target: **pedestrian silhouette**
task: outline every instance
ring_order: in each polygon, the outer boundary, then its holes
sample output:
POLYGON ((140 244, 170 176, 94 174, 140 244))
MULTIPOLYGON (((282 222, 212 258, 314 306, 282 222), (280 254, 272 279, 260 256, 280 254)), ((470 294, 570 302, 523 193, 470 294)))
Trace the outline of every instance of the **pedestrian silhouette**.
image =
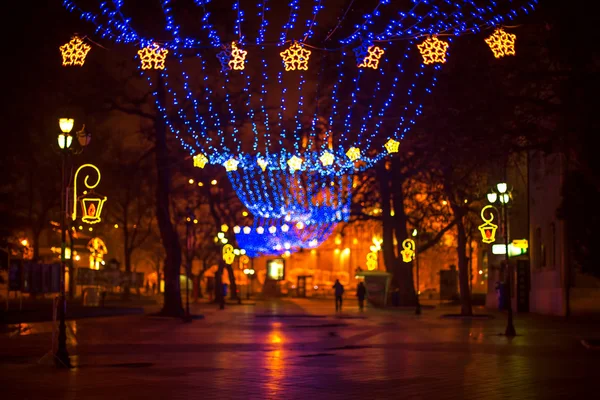
POLYGON ((362 312, 364 308, 364 301, 366 293, 366 288, 363 282, 359 282, 357 288, 356 295, 358 299, 359 310, 362 312))
POLYGON ((341 311, 342 307, 342 296, 344 292, 344 287, 339 281, 337 278, 332 288, 335 290, 335 305, 336 311, 341 311))

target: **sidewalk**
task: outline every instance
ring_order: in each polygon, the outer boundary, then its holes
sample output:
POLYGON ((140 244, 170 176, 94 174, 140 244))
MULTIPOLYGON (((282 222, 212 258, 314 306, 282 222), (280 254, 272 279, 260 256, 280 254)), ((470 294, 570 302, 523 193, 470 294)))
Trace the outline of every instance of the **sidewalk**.
POLYGON ((69 321, 68 345, 72 360, 78 367, 71 371, 57 370, 51 365, 36 363, 50 347, 52 332, 49 323, 27 324, 27 329, 0 336, 0 380, 8 398, 163 399, 193 398, 260 399, 388 399, 407 398, 440 399, 470 399, 521 398, 544 399, 586 398, 595 390, 600 352, 586 349, 580 341, 583 336, 600 335, 600 324, 566 321, 532 315, 516 315, 515 326, 519 336, 512 338, 501 337, 506 321, 504 313, 493 312, 490 319, 444 319, 442 315, 459 311, 452 307, 427 308, 420 317, 409 311, 369 309, 362 313, 349 300, 341 313, 336 313, 332 302, 325 300, 282 299, 242 305, 226 305, 225 310, 219 310, 218 305, 206 303, 191 304, 192 313, 204 314, 204 319, 185 324, 181 320, 138 315, 69 321))

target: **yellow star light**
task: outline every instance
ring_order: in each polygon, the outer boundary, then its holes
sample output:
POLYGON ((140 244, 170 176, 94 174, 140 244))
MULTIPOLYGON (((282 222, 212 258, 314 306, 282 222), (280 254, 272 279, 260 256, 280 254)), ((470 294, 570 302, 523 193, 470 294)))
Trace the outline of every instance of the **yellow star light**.
POLYGON ((355 161, 361 157, 360 150, 359 148, 355 147, 351 147, 346 153, 347 157, 352 161, 355 161))
POLYGON ((268 163, 265 159, 261 158, 258 158, 257 160, 257 164, 259 165, 263 172, 264 172, 268 164, 268 163))
POLYGON ((160 48, 156 42, 138 51, 139 56, 142 64, 142 69, 161 69, 161 70, 165 68, 165 60, 168 53, 167 49, 160 48))
POLYGON ((397 141, 391 138, 386 142, 385 147, 389 154, 398 152, 399 146, 400 143, 397 141))
POLYGON ((194 167, 203 168, 204 168, 206 164, 208 161, 207 157, 200 153, 198 154, 193 156, 193 163, 194 167))
POLYGON ((290 158, 287 162, 288 166, 289 166, 291 171, 293 172, 300 169, 303 159, 298 157, 294 155, 294 156, 290 158))
POLYGON ((223 164, 227 172, 236 171, 237 169, 237 167, 239 163, 240 162, 234 159, 235 158, 231 158, 228 160, 223 164))
POLYGON ((515 45, 516 35, 505 32, 502 28, 498 28, 492 35, 485 39, 485 41, 488 45, 494 54, 495 58, 499 58, 510 55, 515 55, 515 45))
POLYGON ((368 54, 358 66, 360 68, 368 68, 377 69, 380 58, 384 53, 384 50, 377 46, 371 45, 368 49, 368 54))
POLYGON ((83 42, 81 38, 74 36, 71 41, 59 47, 62 55, 63 61, 62 65, 65 66, 76 65, 83 66, 87 54, 90 50, 91 46, 83 42))
POLYGON ((320 157, 320 160, 323 166, 329 166, 333 164, 334 160, 334 156, 332 153, 328 152, 324 152, 320 157))
POLYGON ((284 63, 286 71, 295 70, 307 70, 309 58, 311 51, 304 48, 299 43, 295 42, 286 50, 280 53, 284 63))
POLYGON ((427 39, 421 44, 417 46, 423 58, 424 64, 443 63, 447 62, 446 61, 446 53, 449 43, 438 39, 434 36, 427 39))
POLYGON ((228 63, 229 69, 240 70, 244 70, 245 66, 245 60, 247 52, 237 47, 236 43, 232 41, 231 48, 231 58, 228 63))

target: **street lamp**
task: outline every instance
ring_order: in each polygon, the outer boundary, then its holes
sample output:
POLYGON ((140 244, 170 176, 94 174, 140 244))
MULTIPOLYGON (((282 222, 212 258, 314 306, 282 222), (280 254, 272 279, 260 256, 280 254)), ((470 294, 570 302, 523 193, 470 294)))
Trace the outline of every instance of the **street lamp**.
POLYGON ((417 248, 418 240, 417 236, 418 234, 418 230, 414 229, 412 233, 412 235, 415 239, 417 243, 415 244, 414 255, 415 260, 416 264, 416 305, 415 314, 420 316, 421 312, 419 284, 419 262, 417 248))
POLYGON ((490 203, 494 203, 498 201, 501 203, 503 231, 504 236, 505 252, 506 274, 506 293, 508 300, 507 310, 508 314, 507 326, 506 328, 505 335, 511 337, 517 336, 513 323, 513 315, 511 295, 511 289, 512 273, 509 260, 508 214, 508 204, 511 200, 511 193, 508 187, 507 183, 501 182, 496 185, 496 189, 487 194, 487 198, 490 203))
POLYGON ((70 153, 77 153, 82 151, 85 146, 89 143, 90 134, 83 134, 84 129, 76 133, 79 139, 80 135, 85 135, 86 141, 79 140, 80 146, 78 150, 72 148, 73 137, 70 133, 74 125, 74 120, 71 118, 60 118, 59 121, 60 132, 57 139, 61 155, 62 170, 61 179, 61 210, 60 214, 61 234, 61 271, 60 294, 58 314, 59 320, 58 346, 55 355, 57 362, 57 366, 62 367, 70 368, 71 364, 66 344, 66 324, 65 320, 66 314, 66 297, 65 293, 66 279, 66 262, 67 258, 66 251, 66 229, 67 199, 66 170, 67 158, 70 153))

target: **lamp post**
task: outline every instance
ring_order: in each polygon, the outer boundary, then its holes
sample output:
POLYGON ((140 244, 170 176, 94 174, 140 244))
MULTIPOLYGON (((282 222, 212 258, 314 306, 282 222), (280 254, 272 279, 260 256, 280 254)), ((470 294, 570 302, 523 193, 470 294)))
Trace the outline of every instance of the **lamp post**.
MULTIPOLYGON (((78 152, 72 148, 73 137, 71 134, 74 124, 74 120, 70 118, 60 118, 59 121, 60 132, 57 139, 61 155, 61 209, 60 214, 61 236, 61 270, 60 293, 58 314, 59 320, 58 346, 55 355, 58 367, 62 367, 71 368, 71 365, 66 343, 66 295, 65 290, 66 282, 66 233, 67 201, 66 168, 68 154, 78 152)), ((91 136, 85 132, 85 124, 81 131, 76 132, 76 136, 80 145, 80 151, 89 144, 91 136)))
POLYGON ((192 209, 189 206, 186 210, 186 248, 187 252, 186 263, 186 278, 185 282, 186 294, 186 307, 185 314, 183 320, 185 322, 191 322, 192 319, 190 314, 189 303, 189 279, 193 254, 194 244, 195 239, 194 230, 194 224, 197 224, 198 220, 196 219, 192 209))
POLYGON ((418 233, 417 229, 414 229, 411 236, 415 237, 415 242, 414 256, 416 264, 416 305, 415 314, 420 316, 421 312, 419 283, 419 263, 417 247, 418 241, 418 233))
POLYGON ((516 333, 513 322, 513 315, 511 295, 512 273, 509 258, 509 247, 508 224, 508 204, 511 199, 511 193, 508 189, 508 184, 503 182, 497 184, 495 190, 494 189, 489 193, 487 194, 487 198, 490 203, 500 202, 502 213, 502 220, 505 249, 506 277, 506 294, 508 299, 507 310, 508 315, 507 324, 505 335, 511 337, 516 336, 516 333))

